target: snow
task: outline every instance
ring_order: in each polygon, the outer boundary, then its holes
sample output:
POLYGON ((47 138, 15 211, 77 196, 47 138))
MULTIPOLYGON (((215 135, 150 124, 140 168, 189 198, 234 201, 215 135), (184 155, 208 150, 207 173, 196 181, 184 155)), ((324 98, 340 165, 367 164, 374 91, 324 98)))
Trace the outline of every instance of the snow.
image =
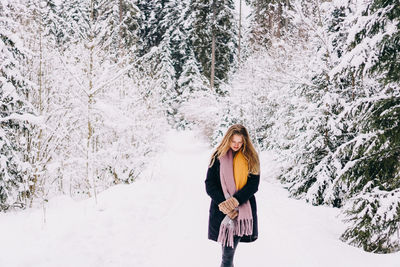
MULTIPOLYGON (((68 197, 59 197, 51 199, 43 209, 30 209, 20 212, 0 214, 1 227, 0 232, 0 266, 139 266, 143 267, 172 266, 218 266, 221 250, 219 244, 207 239, 209 199, 205 192, 204 183, 209 157, 212 150, 197 132, 184 132, 178 133, 173 131, 166 135, 166 144, 164 152, 160 153, 148 170, 133 184, 115 186, 98 195, 98 203, 93 199, 75 201, 68 197)), ((400 253, 385 255, 368 253, 339 241, 339 237, 345 226, 337 217, 340 210, 321 206, 315 207, 302 201, 288 198, 288 193, 275 179, 279 171, 271 153, 265 152, 261 154, 262 168, 262 180, 257 197, 259 221, 259 240, 249 244, 239 243, 235 260, 236 266, 313 267, 347 266, 358 267, 396 267, 400 260, 400 253)))

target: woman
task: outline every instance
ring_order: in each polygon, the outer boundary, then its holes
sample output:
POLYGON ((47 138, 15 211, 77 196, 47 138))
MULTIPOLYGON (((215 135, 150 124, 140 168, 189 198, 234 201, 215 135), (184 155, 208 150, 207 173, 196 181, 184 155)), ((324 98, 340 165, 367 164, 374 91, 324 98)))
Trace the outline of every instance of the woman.
POLYGON ((213 154, 209 166, 205 183, 207 193, 211 198, 211 202, 209 219, 208 238, 215 241, 222 243, 222 262, 221 267, 229 267, 233 266, 233 259, 236 248, 239 242, 254 242, 258 237, 258 230, 256 200, 254 194, 257 192, 260 178, 260 167, 258 155, 249 137, 249 134, 244 126, 237 124, 230 127, 213 154))

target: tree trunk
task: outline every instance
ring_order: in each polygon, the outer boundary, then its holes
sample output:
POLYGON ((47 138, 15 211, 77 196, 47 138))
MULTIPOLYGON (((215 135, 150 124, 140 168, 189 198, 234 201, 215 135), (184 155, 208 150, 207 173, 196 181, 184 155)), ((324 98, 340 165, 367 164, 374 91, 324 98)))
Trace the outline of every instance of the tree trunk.
MULTIPOLYGON (((121 59, 124 57, 124 49, 122 43, 123 45, 123 29, 124 28, 120 27, 119 32, 119 49, 118 54, 121 59)), ((120 25, 122 25, 123 19, 123 0, 119 0, 119 21, 120 25)), ((120 93, 121 98, 125 98, 126 94, 124 87, 125 86, 121 86, 120 93)), ((125 66, 123 65, 125 60, 121 60, 123 61, 120 61, 120 67, 122 68, 125 66)), ((121 81, 121 83, 124 83, 124 80, 122 76, 121 81)), ((118 58, 117 57, 116 62, 118 62, 118 58)))
POLYGON ((261 0, 257 0, 256 5, 256 20, 259 25, 261 22, 261 18, 260 14, 261 8, 261 0))
POLYGON ((272 34, 273 32, 273 25, 274 9, 270 6, 267 7, 268 17, 268 32, 272 34))
MULTIPOLYGON (((285 19, 285 29, 287 33, 288 30, 288 15, 286 12, 285 19)), ((290 10, 289 9, 289 0, 286 0, 286 11, 290 10)))
POLYGON ((242 0, 240 0, 239 5, 239 26, 238 43, 238 64, 240 64, 241 58, 241 28, 242 12, 242 0))
MULTIPOLYGON (((123 15, 123 3, 122 1, 124 0, 119 0, 119 19, 120 25, 122 25, 123 15)), ((122 45, 122 41, 123 37, 122 27, 120 27, 119 32, 120 37, 119 42, 119 51, 121 54, 123 49, 122 45)))
MULTIPOLYGON (((86 183, 88 186, 88 194, 90 198, 90 183, 92 179, 93 184, 93 188, 96 204, 97 202, 96 184, 94 177, 92 168, 92 164, 93 138, 93 130, 91 112, 92 114, 92 107, 94 99, 93 90, 93 65, 94 43, 93 45, 94 33, 91 31, 89 41, 90 41, 89 54, 90 59, 89 60, 89 88, 88 92, 87 115, 87 122, 88 132, 87 136, 86 157, 86 183)), ((93 0, 91 0, 91 20, 94 24, 94 5, 93 0)))
POLYGON ((355 77, 354 72, 351 72, 352 84, 352 99, 354 102, 355 96, 355 77))
POLYGON ((281 37, 281 28, 282 24, 281 26, 282 18, 282 4, 279 0, 278 4, 277 17, 276 21, 277 25, 276 37, 279 38, 281 37))
MULTIPOLYGON (((42 94, 43 82, 43 53, 42 26, 43 28, 42 21, 42 14, 40 8, 40 4, 38 8, 39 9, 37 13, 39 17, 39 61, 38 80, 39 90, 38 94, 39 96, 38 103, 38 107, 40 116, 42 116, 43 112, 42 94)), ((40 129, 38 134, 37 141, 36 154, 32 162, 35 167, 34 169, 32 185, 30 187, 30 202, 29 207, 32 208, 34 198, 37 190, 37 186, 39 179, 39 167, 38 165, 40 162, 42 135, 42 129, 40 129)))
POLYGON ((215 50, 216 42, 215 38, 216 38, 215 34, 216 12, 215 4, 215 0, 213 0, 212 5, 212 10, 213 14, 212 19, 212 53, 211 64, 211 68, 210 87, 212 91, 214 88, 215 67, 215 50))

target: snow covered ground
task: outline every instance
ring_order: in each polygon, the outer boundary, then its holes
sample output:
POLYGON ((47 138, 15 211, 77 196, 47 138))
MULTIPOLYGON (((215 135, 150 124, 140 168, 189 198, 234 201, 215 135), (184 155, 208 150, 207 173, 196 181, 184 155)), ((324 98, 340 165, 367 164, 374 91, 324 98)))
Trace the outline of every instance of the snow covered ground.
MULTIPOLYGON (((29 210, 14 213, 0 214, 0 267, 29 266, 69 266, 73 267, 112 266, 158 267, 171 266, 209 267, 218 266, 221 250, 219 244, 207 240, 207 231, 209 200, 204 188, 204 181, 211 149, 194 132, 178 133, 172 132, 166 136, 167 140, 166 148, 143 178, 132 184, 115 186, 99 195, 97 205, 94 199, 82 201, 74 201, 66 197, 60 197, 50 200, 46 209, 45 224, 43 209, 29 210)), ((345 244, 337 239, 345 227, 336 217, 339 210, 325 207, 314 207, 301 201, 287 198, 287 192, 274 179, 277 169, 269 154, 265 153, 261 156, 262 164, 262 181, 257 196, 259 220, 259 240, 250 244, 239 244, 235 261, 237 266, 268 267, 338 267, 398 267, 400 263, 400 253, 385 255, 371 254, 345 244)))

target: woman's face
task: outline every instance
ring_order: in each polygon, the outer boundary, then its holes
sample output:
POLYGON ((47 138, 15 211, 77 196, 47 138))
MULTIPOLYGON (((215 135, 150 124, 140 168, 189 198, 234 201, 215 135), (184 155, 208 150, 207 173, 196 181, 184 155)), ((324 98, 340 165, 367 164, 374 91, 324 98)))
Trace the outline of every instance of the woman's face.
POLYGON ((243 137, 240 135, 236 134, 232 136, 230 146, 232 150, 236 152, 237 151, 242 147, 243 143, 243 137))

